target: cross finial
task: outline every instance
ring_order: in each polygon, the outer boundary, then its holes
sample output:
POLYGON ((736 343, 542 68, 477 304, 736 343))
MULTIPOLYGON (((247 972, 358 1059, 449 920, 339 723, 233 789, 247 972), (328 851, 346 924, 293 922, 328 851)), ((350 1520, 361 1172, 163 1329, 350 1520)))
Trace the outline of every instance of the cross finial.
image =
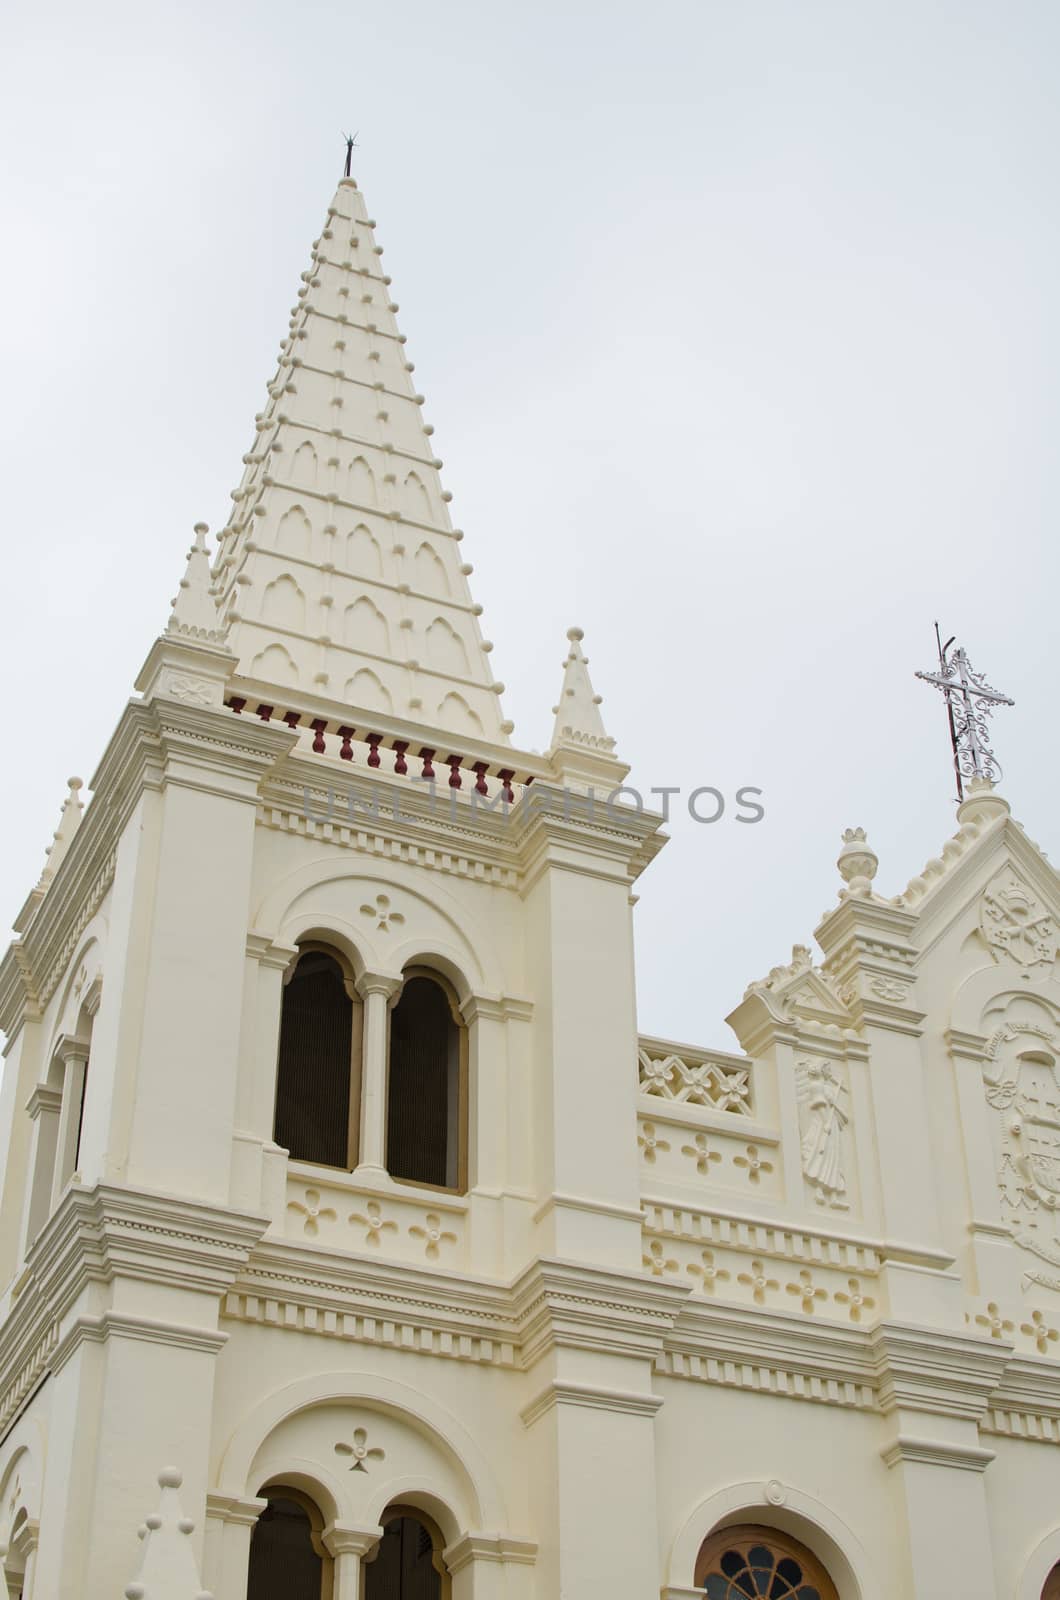
POLYGON ((356 131, 353 135, 346 134, 344 136, 346 143, 346 152, 344 176, 348 178, 351 176, 352 153, 356 145, 358 134, 356 131))
POLYGON ((1001 776, 1001 768, 988 742, 986 719, 997 705, 1013 705, 1015 701, 988 685, 983 674, 975 672, 963 647, 956 644, 954 635, 943 645, 937 621, 935 629, 939 660, 938 673, 916 672, 917 677, 941 689, 946 703, 958 801, 964 800, 964 779, 983 779, 991 782, 1001 776))

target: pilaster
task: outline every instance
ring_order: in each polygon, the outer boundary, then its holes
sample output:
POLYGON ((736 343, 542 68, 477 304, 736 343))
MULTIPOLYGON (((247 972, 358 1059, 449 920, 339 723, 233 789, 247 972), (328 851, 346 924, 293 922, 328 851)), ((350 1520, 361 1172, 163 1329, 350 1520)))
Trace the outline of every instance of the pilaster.
POLYGON ((617 1571, 630 1594, 652 1594, 658 1589, 658 1545, 654 1418, 662 1403, 652 1388, 652 1367, 689 1293, 686 1288, 635 1274, 603 1271, 547 1259, 533 1264, 513 1286, 531 1397, 521 1411, 530 1454, 535 1523, 543 1538, 536 1571, 537 1593, 578 1595, 580 1600, 609 1600, 617 1571))
POLYGON ((640 1265, 640 1187, 635 1135, 637 1106, 636 1033, 630 888, 644 860, 658 848, 659 817, 625 810, 542 784, 529 791, 513 819, 523 872, 529 992, 534 995, 535 1176, 539 1249, 542 1254, 629 1267, 640 1265))
POLYGON ((903 1499, 911 1600, 937 1600, 937 1596, 951 1592, 973 1600, 996 1600, 995 1573, 984 1474, 995 1455, 980 1443, 979 1423, 1012 1355, 1011 1344, 952 1334, 943 1339, 919 1329, 887 1321, 873 1331, 872 1344, 879 1385, 879 1403, 887 1423, 887 1438, 880 1455, 897 1478, 903 1499))
POLYGON ((936 1187, 922 1049, 923 1012, 916 1007, 913 933, 917 915, 871 896, 867 879, 854 879, 850 889, 817 929, 816 936, 825 954, 825 969, 837 987, 867 1048, 867 1070, 875 1149, 884 1261, 882 1276, 891 1313, 896 1319, 963 1328, 963 1289, 943 1237, 936 1187))
POLYGON ((225 1202, 229 1197, 255 818, 260 780, 295 742, 290 730, 233 718, 229 713, 158 700, 129 707, 96 777, 97 803, 119 808, 129 819, 119 847, 114 889, 115 909, 108 950, 108 979, 93 1036, 93 1083, 102 1082, 97 1109, 95 1166, 90 1152, 84 1176, 90 1183, 103 1165, 119 1180, 225 1202))
POLYGON ((200 1556, 216 1357, 227 1339, 218 1329, 219 1301, 262 1233, 263 1219, 164 1196, 114 1189, 72 1187, 33 1246, 21 1292, 0 1336, 0 1388, 7 1389, 25 1349, 43 1341, 49 1352, 43 1373, 50 1387, 49 1440, 42 1494, 41 1537, 37 1582, 41 1593, 63 1600, 93 1600, 96 1595, 120 1592, 129 1575, 128 1531, 142 1520, 143 1497, 156 1475, 158 1460, 179 1461, 188 1485, 186 1506, 197 1526, 192 1545, 200 1556))

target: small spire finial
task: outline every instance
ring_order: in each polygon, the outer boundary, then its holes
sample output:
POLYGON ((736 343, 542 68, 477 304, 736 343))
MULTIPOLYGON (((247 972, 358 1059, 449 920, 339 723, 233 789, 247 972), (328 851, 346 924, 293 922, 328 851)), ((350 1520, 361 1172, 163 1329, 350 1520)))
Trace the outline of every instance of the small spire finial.
POLYGON ((346 154, 345 161, 344 176, 348 178, 351 176, 352 157, 352 153, 357 144, 358 130, 351 135, 346 133, 344 137, 346 144, 346 154))
POLYGON ((1014 705, 1014 700, 990 687, 982 674, 975 671, 963 647, 955 645, 955 635, 943 645, 937 621, 935 631, 940 669, 935 673, 917 672, 916 677, 937 687, 942 691, 946 704, 951 748, 959 803, 965 799, 965 780, 981 780, 989 784, 1002 776, 1001 768, 988 742, 986 718, 999 705, 1014 705))

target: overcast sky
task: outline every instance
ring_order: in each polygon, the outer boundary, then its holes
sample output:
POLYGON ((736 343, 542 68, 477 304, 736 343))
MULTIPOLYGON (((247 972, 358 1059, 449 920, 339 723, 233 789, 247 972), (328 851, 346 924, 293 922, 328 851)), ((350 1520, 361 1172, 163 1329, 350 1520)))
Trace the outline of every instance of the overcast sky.
POLYGON ((341 130, 360 130, 355 171, 375 218, 468 557, 519 745, 547 747, 569 624, 580 624, 608 727, 640 786, 761 787, 767 816, 758 826, 673 820, 672 841, 641 882, 637 922, 640 1026, 673 1038, 733 1048, 724 1014, 833 904, 841 829, 864 824, 882 860, 876 888, 897 893, 954 828, 943 706, 913 672, 932 665, 935 616, 1017 706, 994 719, 1006 795, 1033 838, 1056 845, 1053 617, 1056 613, 1060 333, 1060 5, 1045 1, 774 0, 508 5, 493 0, 76 6, 66 2, 7 15, 3 106, 5 560, 0 633, 9 750, 1 915, 9 921, 37 876, 70 772, 90 777, 175 588, 194 521, 222 526, 302 271, 342 166, 341 130))

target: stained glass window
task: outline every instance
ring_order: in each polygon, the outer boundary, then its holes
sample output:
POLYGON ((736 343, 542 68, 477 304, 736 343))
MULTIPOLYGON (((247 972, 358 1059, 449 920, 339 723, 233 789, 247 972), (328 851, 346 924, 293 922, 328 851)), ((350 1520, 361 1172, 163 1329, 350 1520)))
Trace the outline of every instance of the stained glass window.
POLYGON ((697 1564, 695 1582, 709 1600, 837 1600, 835 1589, 821 1565, 809 1551, 779 1531, 756 1527, 736 1527, 710 1537, 702 1548, 697 1564))

